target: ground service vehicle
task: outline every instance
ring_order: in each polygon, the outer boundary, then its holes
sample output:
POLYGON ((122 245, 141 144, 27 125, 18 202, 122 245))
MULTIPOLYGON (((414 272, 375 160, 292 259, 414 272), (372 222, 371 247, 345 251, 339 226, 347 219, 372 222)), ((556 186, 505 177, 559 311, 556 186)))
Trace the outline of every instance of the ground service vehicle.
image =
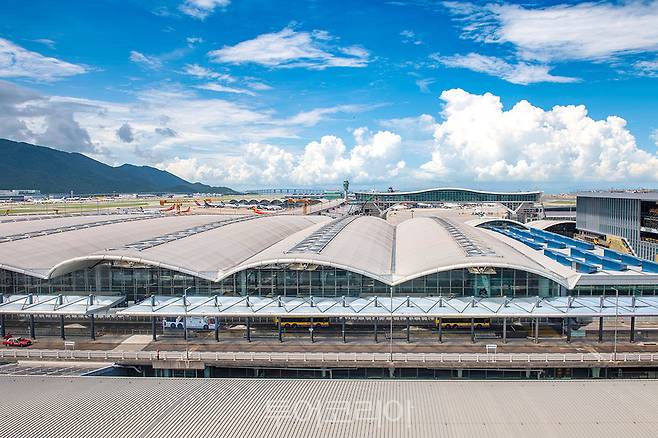
POLYGON ((316 328, 329 326, 329 318, 313 318, 313 322, 311 322, 311 318, 295 317, 284 317, 282 318, 274 318, 274 322, 278 324, 280 319, 282 327, 286 328, 309 327, 316 327, 316 328))
MULTIPOLYGON (((187 317, 187 328, 190 329, 215 330, 215 319, 211 317, 187 317)), ((163 324, 163 328, 174 328, 183 329, 185 326, 184 321, 184 317, 179 316, 177 317, 165 317, 162 322, 163 324)))
MULTIPOLYGON (((442 328, 447 329, 454 329, 461 328, 466 329, 471 327, 471 318, 442 318, 441 323, 442 328)), ((477 329, 487 329, 491 328, 491 323, 490 319, 486 318, 474 318, 473 321, 474 327, 477 329)), ((440 325, 438 317, 435 321, 436 328, 440 325)))

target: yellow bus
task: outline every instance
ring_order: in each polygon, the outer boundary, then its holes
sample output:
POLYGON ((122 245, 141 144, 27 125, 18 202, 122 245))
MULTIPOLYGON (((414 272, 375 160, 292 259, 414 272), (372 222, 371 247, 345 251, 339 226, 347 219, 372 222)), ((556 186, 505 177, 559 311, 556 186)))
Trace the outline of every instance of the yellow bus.
MULTIPOLYGON (((471 325, 471 318, 442 318, 441 321, 438 317, 435 321, 435 325, 438 329, 440 322, 443 329, 450 329, 465 328, 470 329, 471 325)), ((473 322, 475 329, 487 329, 491 328, 491 323, 490 319, 484 318, 474 318, 473 322)))
POLYGON ((299 317, 284 317, 282 318, 274 318, 274 323, 278 325, 279 321, 280 321, 282 327, 285 328, 311 327, 312 326, 317 328, 322 327, 329 327, 329 318, 313 318, 313 322, 311 322, 311 318, 299 317))

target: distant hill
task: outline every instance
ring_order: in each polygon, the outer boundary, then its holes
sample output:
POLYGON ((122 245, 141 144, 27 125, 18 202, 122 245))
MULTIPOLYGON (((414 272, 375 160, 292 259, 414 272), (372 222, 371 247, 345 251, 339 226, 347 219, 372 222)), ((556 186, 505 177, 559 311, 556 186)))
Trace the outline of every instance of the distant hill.
POLYGON ((147 166, 137 166, 129 164, 114 167, 104 164, 79 153, 69 153, 46 147, 0 139, 0 189, 39 189, 43 193, 67 193, 72 191, 76 194, 125 193, 215 193, 230 194, 238 193, 227 187, 214 187, 199 183, 191 183, 168 172, 147 166))

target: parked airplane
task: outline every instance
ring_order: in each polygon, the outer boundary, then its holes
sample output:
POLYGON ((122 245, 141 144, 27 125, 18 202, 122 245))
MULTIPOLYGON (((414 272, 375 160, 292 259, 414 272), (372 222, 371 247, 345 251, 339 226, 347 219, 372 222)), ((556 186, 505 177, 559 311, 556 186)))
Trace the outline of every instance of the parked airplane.
POLYGON ((403 203, 398 203, 400 204, 396 204, 390 207, 391 210, 396 210, 409 209, 409 206, 403 203))
POLYGON ((223 202, 215 203, 209 202, 208 200, 204 200, 204 208, 221 208, 225 207, 225 204, 223 202))
POLYGON ((279 211, 284 209, 280 206, 276 205, 258 205, 259 210, 260 209, 272 211, 279 211))

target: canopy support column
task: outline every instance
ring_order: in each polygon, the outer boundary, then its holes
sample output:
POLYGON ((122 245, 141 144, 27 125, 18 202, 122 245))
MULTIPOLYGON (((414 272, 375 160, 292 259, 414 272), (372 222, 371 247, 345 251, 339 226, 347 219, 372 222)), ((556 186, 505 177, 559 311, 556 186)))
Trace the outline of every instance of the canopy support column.
POLYGON ((309 329, 311 341, 311 343, 314 343, 314 328, 315 330, 314 323, 314 318, 311 317, 310 319, 311 325, 309 329))
POLYGON ((65 334, 64 319, 64 315, 60 315, 59 317, 60 333, 60 337, 63 341, 64 340, 66 339, 65 334))
POLYGON ((636 319, 633 315, 630 319, 630 342, 633 343, 635 342, 635 319, 636 319))
POLYGON ((29 326, 30 338, 34 339, 36 338, 35 333, 35 326, 34 315, 29 315, 29 326))
MULTIPOLYGON (((1 315, 0 313, 0 336, 4 338, 6 334, 5 320, 5 316, 3 312, 1 315)), ((4 297, 1 293, 0 296, 0 304, 4 303, 4 297)))
MULTIPOLYGON (((35 330, 34 319, 34 315, 30 314, 28 318, 29 322, 29 327, 30 337, 35 340, 35 330)), ((28 299, 28 304, 33 304, 33 298, 32 294, 29 294, 28 299)))
POLYGON ((184 340, 187 341, 188 339, 187 321, 187 317, 185 316, 184 315, 183 320, 184 340))
POLYGON ((408 316, 406 319, 406 342, 409 343, 410 341, 410 322, 408 316))
POLYGON ((475 343, 475 327, 474 318, 471 318, 470 321, 470 328, 471 342, 474 343, 475 343))
POLYGON ((507 342, 507 318, 503 318, 503 324, 502 339, 504 344, 508 343, 507 342))
MULTIPOLYGON (((95 325, 95 316, 92 312, 90 315, 90 334, 91 340, 96 340, 95 325)), ((91 307, 94 303, 94 295, 90 294, 88 298, 88 303, 91 307)))
POLYGON ((567 343, 571 343, 572 337, 572 329, 571 318, 569 317, 567 317, 565 322, 566 328, 567 343))
POLYGON ((442 337, 443 333, 443 329, 442 318, 439 318, 438 321, 438 327, 439 343, 441 343, 443 342, 442 337))
POLYGON ((96 340, 95 327, 95 316, 94 314, 90 314, 90 336, 91 340, 96 340))
POLYGON ((534 321, 535 326, 534 327, 534 343, 538 343, 539 341, 539 318, 535 318, 534 321))
POLYGON ((251 318, 247 318, 246 323, 246 333, 247 341, 250 342, 251 342, 251 318))
POLYGON ((342 317, 341 326, 342 324, 342 339, 343 343, 346 343, 346 328, 345 323, 346 325, 346 321, 345 317, 342 317))
POLYGON ((374 321, 374 339, 375 343, 378 343, 378 320, 375 316, 374 321))
POLYGON ((604 321, 603 317, 599 317, 599 322, 598 337, 598 341, 599 343, 603 342, 603 335, 604 321))
POLYGON ((215 318, 215 326, 214 333, 215 341, 218 342, 219 342, 219 336, 220 324, 221 324, 219 315, 218 317, 217 315, 215 318))
POLYGON ((283 342, 283 335, 282 330, 281 317, 279 317, 278 319, 277 317, 277 322, 278 338, 279 342, 283 342))
MULTIPOLYGON (((152 316, 151 319, 152 339, 154 342, 157 341, 157 335, 156 320, 155 316, 152 316)), ((151 310, 153 311, 155 307, 155 296, 151 294, 151 310)))

